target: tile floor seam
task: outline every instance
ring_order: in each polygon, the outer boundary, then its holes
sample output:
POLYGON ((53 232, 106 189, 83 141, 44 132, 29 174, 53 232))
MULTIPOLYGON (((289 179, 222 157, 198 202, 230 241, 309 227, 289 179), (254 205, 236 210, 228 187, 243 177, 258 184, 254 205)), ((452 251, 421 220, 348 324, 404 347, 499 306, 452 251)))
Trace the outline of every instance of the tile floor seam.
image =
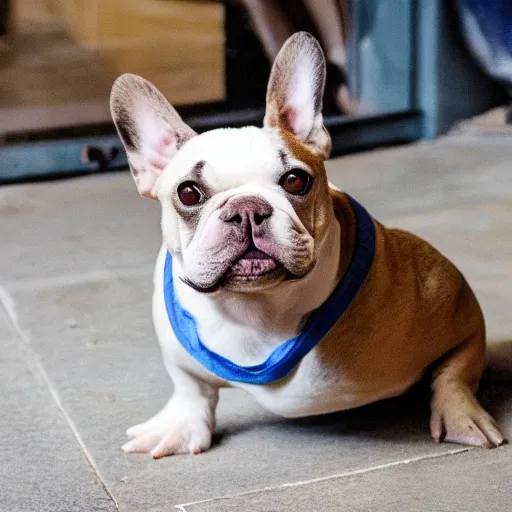
POLYGON ((467 452, 476 449, 473 447, 462 447, 440 453, 429 454, 398 461, 391 462, 361 469, 348 471, 342 473, 315 478, 301 481, 284 483, 277 486, 272 486, 254 489, 240 493, 235 493, 231 495, 227 495, 174 505, 174 507, 181 512, 187 512, 186 507, 219 501, 275 491, 308 485, 333 480, 341 479, 369 473, 427 460, 433 460, 438 458, 447 457, 467 452))
POLYGON ((11 325, 21 342, 21 345, 25 353, 26 361, 31 369, 44 384, 71 431, 87 461, 104 490, 107 495, 113 503, 116 510, 120 510, 117 500, 108 486, 100 472, 98 467, 92 455, 89 451, 76 426, 64 407, 60 399, 59 395, 39 358, 30 345, 30 335, 22 329, 18 322, 15 306, 15 302, 4 288, 0 285, 0 306, 5 313, 11 325))

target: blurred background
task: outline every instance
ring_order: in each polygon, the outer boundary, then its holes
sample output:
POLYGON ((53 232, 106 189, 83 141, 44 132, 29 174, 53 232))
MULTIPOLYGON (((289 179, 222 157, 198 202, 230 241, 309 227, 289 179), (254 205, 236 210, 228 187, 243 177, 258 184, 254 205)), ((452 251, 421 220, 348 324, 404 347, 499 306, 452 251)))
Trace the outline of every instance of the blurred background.
POLYGON ((272 59, 284 40, 297 29, 313 32, 322 43, 328 62, 327 88, 324 100, 326 124, 333 137, 333 155, 379 146, 436 137, 450 129, 455 122, 508 102, 507 89, 512 66, 510 57, 512 8, 510 2, 475 0, 442 1, 436 0, 0 0, 0 182, 124 167, 127 163, 111 122, 108 105, 111 84, 123 72, 137 73, 156 84, 195 130, 262 123, 266 85, 272 59))

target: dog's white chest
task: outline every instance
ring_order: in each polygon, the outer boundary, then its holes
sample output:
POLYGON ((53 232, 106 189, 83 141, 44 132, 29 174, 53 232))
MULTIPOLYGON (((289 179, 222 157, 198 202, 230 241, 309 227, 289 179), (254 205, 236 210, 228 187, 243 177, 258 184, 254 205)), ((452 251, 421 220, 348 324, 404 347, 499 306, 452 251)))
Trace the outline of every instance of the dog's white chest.
MULTIPOLYGON (((225 382, 210 373, 181 347, 173 332, 166 312, 161 275, 162 261, 165 254, 161 252, 155 274, 155 291, 153 301, 154 322, 166 366, 172 375, 172 367, 177 366, 187 370, 215 386, 229 385, 246 390, 265 408, 277 414, 287 417, 295 417, 326 413, 356 407, 380 398, 369 394, 360 384, 344 377, 341 365, 328 366, 317 357, 318 353, 315 348, 305 356, 289 376, 275 384, 257 385, 235 382, 225 382)), ((211 349, 244 366, 255 364, 265 359, 268 354, 268 340, 258 340, 254 332, 242 325, 222 324, 212 314, 211 325, 207 324, 201 333, 202 342, 211 349), (252 347, 252 349, 239 351, 240 347, 252 347)))
POLYGON ((353 408, 368 402, 367 398, 351 391, 357 386, 342 375, 327 368, 320 366, 316 356, 316 352, 314 348, 299 364, 290 376, 275 384, 262 385, 249 385, 241 383, 234 383, 234 386, 247 390, 264 408, 285 417, 298 417, 333 412, 353 408))

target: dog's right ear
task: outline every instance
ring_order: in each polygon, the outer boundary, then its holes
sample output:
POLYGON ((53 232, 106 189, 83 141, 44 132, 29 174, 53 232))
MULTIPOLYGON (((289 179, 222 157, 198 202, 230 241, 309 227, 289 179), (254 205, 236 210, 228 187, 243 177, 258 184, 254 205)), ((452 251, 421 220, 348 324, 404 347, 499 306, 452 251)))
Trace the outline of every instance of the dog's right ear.
POLYGON ((158 89, 149 82, 138 76, 130 74, 124 74, 117 79, 113 86, 110 99, 111 114, 126 151, 131 172, 140 195, 144 197, 156 199, 155 183, 165 167, 185 142, 197 134, 183 122, 183 120, 158 89))

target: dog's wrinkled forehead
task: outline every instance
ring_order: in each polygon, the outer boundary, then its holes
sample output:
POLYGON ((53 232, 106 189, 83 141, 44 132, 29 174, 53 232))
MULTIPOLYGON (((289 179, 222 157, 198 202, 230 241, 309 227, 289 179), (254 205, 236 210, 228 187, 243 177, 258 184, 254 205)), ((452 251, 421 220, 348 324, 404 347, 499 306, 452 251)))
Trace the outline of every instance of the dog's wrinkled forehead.
POLYGON ((241 186, 253 182, 262 184, 270 180, 274 182, 283 171, 288 152, 282 143, 276 135, 262 129, 254 127, 246 127, 237 129, 219 129, 204 133, 193 138, 188 141, 169 164, 163 173, 161 179, 161 186, 165 187, 181 179, 192 171, 201 174, 202 178, 217 189, 224 190, 241 186))

